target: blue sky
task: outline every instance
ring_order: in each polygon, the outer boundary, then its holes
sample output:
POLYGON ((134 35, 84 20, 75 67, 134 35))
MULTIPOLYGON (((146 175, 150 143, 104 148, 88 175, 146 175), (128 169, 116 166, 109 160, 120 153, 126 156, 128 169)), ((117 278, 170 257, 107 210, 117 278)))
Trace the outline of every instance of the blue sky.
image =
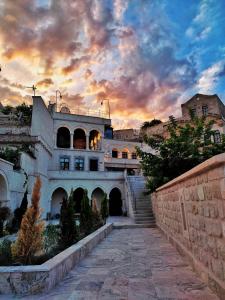
POLYGON ((46 101, 54 99, 55 90, 60 89, 63 95, 63 101, 72 107, 85 107, 98 109, 102 98, 110 99, 113 121, 115 127, 138 127, 142 122, 154 118, 167 119, 169 115, 180 116, 180 104, 187 100, 196 93, 213 94, 217 93, 225 102, 225 37, 225 0, 90 0, 69 0, 61 1, 39 0, 22 0, 14 1, 0 0, 0 50, 2 69, 0 80, 1 101, 6 104, 10 103, 14 105, 23 101, 30 101, 29 92, 24 87, 34 84, 38 87, 37 91, 46 101))

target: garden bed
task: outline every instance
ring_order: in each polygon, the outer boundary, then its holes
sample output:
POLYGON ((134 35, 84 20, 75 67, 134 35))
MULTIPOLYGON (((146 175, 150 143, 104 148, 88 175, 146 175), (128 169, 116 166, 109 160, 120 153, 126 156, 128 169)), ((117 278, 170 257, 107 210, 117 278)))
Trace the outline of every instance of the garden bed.
POLYGON ((15 266, 0 267, 0 294, 13 294, 24 295, 42 293, 48 291, 63 279, 66 274, 85 257, 88 253, 112 231, 113 227, 112 222, 101 227, 75 244, 55 256, 44 263, 40 265, 19 266, 15 266))

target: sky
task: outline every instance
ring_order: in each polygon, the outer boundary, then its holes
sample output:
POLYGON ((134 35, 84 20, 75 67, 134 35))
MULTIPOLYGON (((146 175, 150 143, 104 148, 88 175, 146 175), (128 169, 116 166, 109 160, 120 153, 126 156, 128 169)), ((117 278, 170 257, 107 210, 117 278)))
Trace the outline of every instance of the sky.
POLYGON ((80 108, 107 111, 107 100, 101 107, 101 99, 109 99, 113 127, 118 128, 137 128, 144 122, 155 118, 166 120, 169 115, 180 116, 180 104, 185 102, 196 93, 217 94, 225 102, 225 0, 219 0, 30 0, 0 0, 0 62, 2 70, 0 74, 0 101, 4 104, 16 105, 23 102, 31 103, 32 90, 26 87, 34 85, 37 87, 36 94, 42 96, 46 103, 55 100, 55 91, 60 89, 62 96, 59 105, 65 104, 74 109, 80 108))

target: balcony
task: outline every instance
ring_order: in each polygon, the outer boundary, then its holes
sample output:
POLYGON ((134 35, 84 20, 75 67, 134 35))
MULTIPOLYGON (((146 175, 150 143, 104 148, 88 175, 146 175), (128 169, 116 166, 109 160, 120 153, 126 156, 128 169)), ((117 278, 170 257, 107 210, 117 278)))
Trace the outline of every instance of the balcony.
POLYGON ((98 171, 75 171, 55 170, 51 170, 49 171, 48 172, 48 176, 50 180, 105 180, 123 180, 124 178, 124 173, 122 172, 118 172, 98 171))

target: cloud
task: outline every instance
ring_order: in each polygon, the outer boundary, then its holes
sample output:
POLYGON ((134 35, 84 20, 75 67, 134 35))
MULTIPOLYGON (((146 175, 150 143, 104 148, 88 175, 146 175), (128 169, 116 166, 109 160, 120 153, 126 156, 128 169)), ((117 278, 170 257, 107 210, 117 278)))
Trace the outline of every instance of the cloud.
POLYGON ((62 69, 62 73, 65 75, 69 74, 75 71, 77 71, 82 67, 86 66, 90 64, 90 61, 91 57, 89 56, 83 56, 80 58, 75 58, 71 59, 70 64, 68 65, 62 69))
POLYGON ((39 87, 47 88, 55 83, 53 81, 51 78, 46 78, 44 79, 43 79, 39 81, 38 81, 36 85, 39 87))
POLYGON ((91 78, 93 74, 91 70, 89 69, 87 69, 84 74, 84 78, 87 80, 91 78))
POLYGON ((223 60, 214 64, 210 67, 204 70, 201 74, 199 79, 197 83, 197 88, 199 91, 200 92, 204 93, 213 92, 214 89, 220 77, 224 75, 225 71, 225 61, 223 60))

